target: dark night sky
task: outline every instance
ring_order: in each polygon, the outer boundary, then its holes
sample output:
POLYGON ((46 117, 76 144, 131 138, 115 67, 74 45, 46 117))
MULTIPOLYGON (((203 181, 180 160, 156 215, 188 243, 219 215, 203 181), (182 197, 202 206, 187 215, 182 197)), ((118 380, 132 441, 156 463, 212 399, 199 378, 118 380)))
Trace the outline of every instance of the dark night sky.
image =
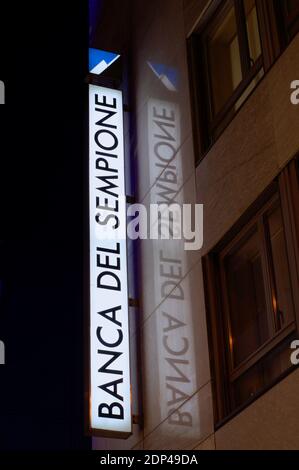
POLYGON ((87 167, 86 138, 86 86, 85 81, 88 33, 88 17, 87 2, 51 1, 28 6, 28 2, 9 2, 6 8, 1 1, 0 24, 0 78, 6 84, 6 104, 0 108, 0 211, 1 217, 0 274, 3 287, 0 309, 0 338, 6 345, 6 366, 0 366, 0 449, 67 449, 88 447, 89 441, 83 437, 83 250, 85 219, 85 172, 87 167))

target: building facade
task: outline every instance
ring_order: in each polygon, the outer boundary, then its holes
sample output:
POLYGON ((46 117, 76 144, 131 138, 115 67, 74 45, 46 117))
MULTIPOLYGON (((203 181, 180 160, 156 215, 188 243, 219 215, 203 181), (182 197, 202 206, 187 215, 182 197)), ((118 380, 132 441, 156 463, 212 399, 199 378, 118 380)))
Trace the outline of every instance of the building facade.
POLYGON ((298 185, 299 107, 296 103, 296 82, 299 78, 298 6, 296 1, 163 0, 118 2, 104 2, 91 46, 120 53, 123 61, 123 87, 126 106, 125 123, 127 187, 131 196, 147 207, 152 203, 203 204, 203 243, 198 250, 186 250, 182 240, 137 240, 129 244, 130 297, 139 301, 130 305, 130 330, 133 434, 126 440, 93 437, 93 449, 299 449, 299 374, 294 356, 299 324, 298 282, 299 262, 299 192, 298 185))

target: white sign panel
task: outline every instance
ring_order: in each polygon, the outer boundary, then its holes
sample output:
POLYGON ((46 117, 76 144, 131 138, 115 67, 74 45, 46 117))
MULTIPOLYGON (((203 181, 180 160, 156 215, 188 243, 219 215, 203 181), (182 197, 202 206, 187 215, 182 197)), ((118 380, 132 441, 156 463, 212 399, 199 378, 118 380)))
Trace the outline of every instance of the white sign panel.
POLYGON ((123 107, 121 91, 109 89, 89 84, 89 188, 90 254, 90 429, 100 431, 104 435, 118 433, 122 435, 131 433, 130 367, 129 358, 128 293, 127 278, 126 208, 125 197, 123 122, 123 107))

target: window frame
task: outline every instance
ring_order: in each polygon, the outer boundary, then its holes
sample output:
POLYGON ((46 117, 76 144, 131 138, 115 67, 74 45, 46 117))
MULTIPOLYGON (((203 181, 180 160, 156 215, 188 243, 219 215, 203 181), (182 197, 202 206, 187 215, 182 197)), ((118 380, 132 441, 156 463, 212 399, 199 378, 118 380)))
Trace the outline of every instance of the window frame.
MULTIPOLYGON (((262 70, 266 73, 281 52, 281 40, 279 36, 276 21, 277 12, 273 0, 256 0, 256 7, 258 18, 261 47, 261 55, 251 67, 245 14, 243 0, 214 0, 188 41, 188 59, 190 67, 190 84, 192 104, 194 145, 196 164, 198 164, 241 108, 248 97, 246 97, 236 111, 232 107, 241 99, 254 79, 262 70), (210 71, 207 48, 207 38, 211 30, 217 23, 221 22, 221 17, 225 10, 229 10, 230 5, 235 7, 237 30, 240 52, 240 58, 243 78, 219 112, 213 118, 213 103, 210 71)), ((251 94, 260 81, 260 79, 249 95, 251 94)))
MULTIPOLYGON (((232 384, 265 358, 272 352, 276 352, 284 342, 295 334, 299 335, 299 295, 298 290, 299 268, 299 216, 295 209, 299 199, 298 168, 294 159, 288 166, 251 207, 216 247, 207 255, 203 259, 203 268, 208 326, 210 359, 213 391, 215 425, 218 427, 235 415, 294 369, 292 365, 273 382, 260 389, 254 396, 237 407, 234 403, 232 384), (225 286, 222 260, 240 243, 277 200, 279 200, 282 214, 294 308, 294 318, 280 329, 275 331, 273 335, 239 364, 235 368, 232 361, 232 353, 229 343, 230 335, 228 297, 225 286)), ((269 293, 273 287, 273 273, 269 272, 269 262, 267 258, 269 251, 269 246, 264 246, 262 257, 266 257, 263 262, 263 275, 265 284, 265 291, 269 301, 269 293)), ((265 234, 265 229, 259 228, 265 234)), ((267 313, 270 307, 267 303, 267 313)))
POLYGON ((219 128, 220 124, 231 110, 245 91, 253 79, 259 72, 263 66, 262 53, 252 67, 250 61, 250 56, 245 14, 243 0, 226 0, 221 5, 217 14, 213 16, 210 21, 201 34, 200 42, 205 64, 206 83, 208 84, 207 90, 209 97, 209 130, 212 134, 219 128), (237 87, 226 101, 222 108, 216 114, 213 109, 213 93, 212 89, 211 66, 208 54, 207 44, 210 33, 219 26, 224 18, 231 8, 234 8, 236 20, 237 33, 240 56, 240 62, 242 73, 242 79, 237 87))

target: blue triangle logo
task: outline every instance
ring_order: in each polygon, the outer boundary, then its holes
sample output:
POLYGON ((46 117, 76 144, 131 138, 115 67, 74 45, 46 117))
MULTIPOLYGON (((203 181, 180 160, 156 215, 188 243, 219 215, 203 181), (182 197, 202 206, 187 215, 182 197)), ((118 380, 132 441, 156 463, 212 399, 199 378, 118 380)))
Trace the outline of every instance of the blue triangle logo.
POLYGON ((94 74, 99 75, 102 73, 117 60, 120 56, 119 54, 114 53, 101 50, 93 48, 89 48, 89 72, 94 74))

